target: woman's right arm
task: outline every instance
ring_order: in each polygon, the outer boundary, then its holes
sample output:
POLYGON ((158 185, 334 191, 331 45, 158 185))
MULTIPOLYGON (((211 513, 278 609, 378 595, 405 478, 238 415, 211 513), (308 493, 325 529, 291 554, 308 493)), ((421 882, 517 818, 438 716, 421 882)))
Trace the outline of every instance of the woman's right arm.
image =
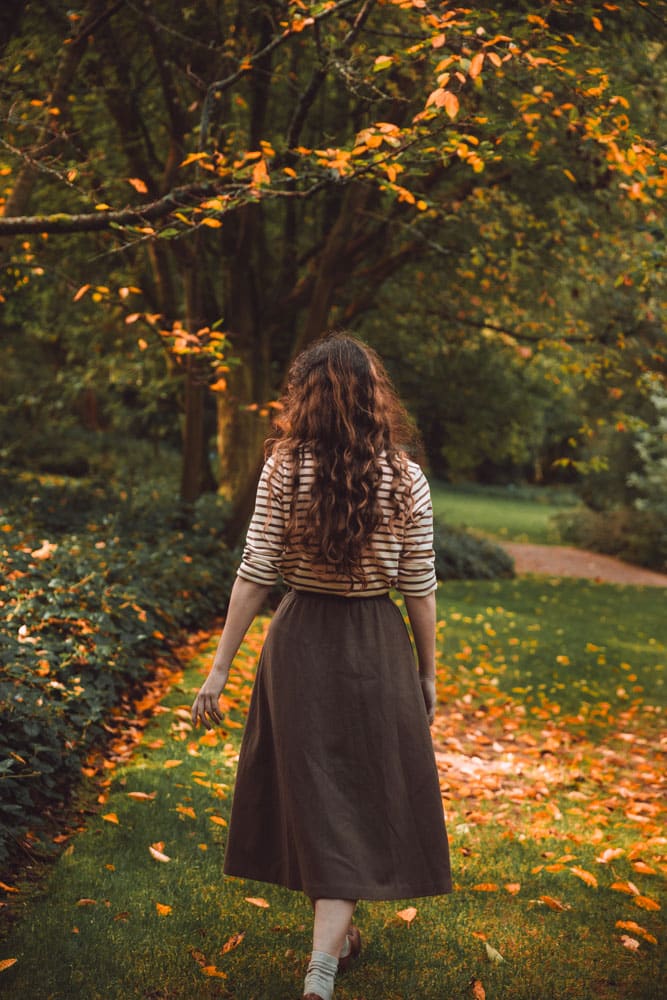
POLYGON ((416 648, 421 686, 428 717, 429 725, 434 719, 436 706, 435 673, 436 619, 436 600, 435 591, 426 596, 416 596, 404 595, 405 604, 413 634, 416 648))

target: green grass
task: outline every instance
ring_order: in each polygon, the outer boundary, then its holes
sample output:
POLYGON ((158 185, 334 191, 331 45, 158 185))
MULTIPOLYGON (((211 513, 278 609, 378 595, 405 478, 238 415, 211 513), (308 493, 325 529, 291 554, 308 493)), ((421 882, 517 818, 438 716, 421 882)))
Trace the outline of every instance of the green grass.
POLYGON ((486 487, 473 484, 455 486, 434 482, 432 486, 432 497, 435 514, 454 527, 461 527, 503 540, 543 543, 555 543, 559 541, 558 531, 553 520, 555 515, 576 504, 576 500, 569 491, 555 488, 520 487, 486 487))
MULTIPOLYGON (((336 984, 336 1000, 455 1000, 468 996, 471 977, 482 980, 488 1000, 654 1000, 663 997, 665 929, 661 911, 639 908, 631 895, 611 889, 614 882, 631 880, 643 898, 659 899, 666 854, 648 778, 664 693, 660 680, 666 656, 662 590, 530 580, 448 584, 440 589, 441 641, 439 689, 444 704, 433 729, 436 752, 451 752, 457 741, 466 749, 459 762, 488 761, 488 776, 471 778, 449 767, 441 771, 453 856, 455 891, 451 896, 381 903, 360 901, 355 915, 365 942, 361 961, 336 984), (658 939, 658 947, 616 923, 633 921, 658 939), (412 902, 418 911, 409 927, 395 913, 412 902), (494 789, 491 779, 505 760, 512 768, 494 789), (608 847, 623 852, 607 864, 595 860, 608 847), (572 867, 594 873, 597 887, 582 882, 572 867), (498 965, 487 958, 485 941, 504 956, 498 965), (623 932, 639 942, 635 952, 622 945, 623 932), (552 910, 543 897, 558 900, 565 909, 552 910), (621 680, 629 697, 618 694, 621 680)), ((0 986, 15 1000, 173 1000, 221 997, 243 1000, 297 1000, 311 946, 311 909, 306 897, 278 887, 221 876, 225 829, 210 818, 228 819, 242 712, 230 709, 224 732, 212 738, 190 731, 185 710, 201 680, 207 656, 194 661, 164 702, 133 757, 111 771, 105 795, 38 891, 27 892, 16 928, 0 947, 0 958, 17 957, 16 964, 0 974, 0 986), (148 846, 160 842, 170 862, 153 859, 148 846), (224 943, 242 931, 242 944, 223 955, 224 943), (259 909, 244 897, 263 897, 270 906, 259 909), (143 792, 155 797, 136 800, 129 792, 143 792), (204 974, 211 965, 226 978, 204 974), (172 908, 160 916, 156 904, 172 908)), ((227 693, 241 707, 247 700, 262 624, 258 624, 239 658, 227 693)))

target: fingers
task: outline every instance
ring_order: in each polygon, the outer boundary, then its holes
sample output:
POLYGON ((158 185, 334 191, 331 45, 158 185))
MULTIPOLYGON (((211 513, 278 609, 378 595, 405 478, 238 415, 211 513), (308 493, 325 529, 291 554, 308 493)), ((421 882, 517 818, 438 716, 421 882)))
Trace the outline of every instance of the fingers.
POLYGON ((200 691, 197 696, 193 704, 191 714, 193 725, 196 726, 201 722, 208 731, 215 725, 219 725, 222 721, 222 718, 218 703, 218 696, 200 691))

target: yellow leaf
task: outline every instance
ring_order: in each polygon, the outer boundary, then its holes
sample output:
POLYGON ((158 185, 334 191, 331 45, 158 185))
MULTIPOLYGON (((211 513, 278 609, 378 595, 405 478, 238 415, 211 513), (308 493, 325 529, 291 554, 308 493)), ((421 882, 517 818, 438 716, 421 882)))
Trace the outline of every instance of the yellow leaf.
POLYGON ((563 172, 565 175, 571 182, 576 183, 576 178, 572 172, 568 169, 563 169, 563 172))
POLYGON ((155 860, 165 863, 171 861, 171 858, 155 847, 151 845, 149 847, 149 851, 155 860))
POLYGON ((112 812, 102 815, 102 819, 110 823, 119 824, 119 820, 116 814, 112 812))
POLYGON ((202 224, 210 228, 218 228, 222 227, 222 223, 219 219, 212 217, 207 217, 202 220, 202 224))
POLYGON ((196 819, 196 815, 195 810, 191 807, 185 806, 179 803, 176 807, 177 812, 182 815, 188 816, 189 818, 196 819))
POLYGON ((408 924, 408 927, 412 923, 416 916, 418 911, 415 907, 409 907, 405 909, 397 912, 397 916, 408 924))
POLYGON ((216 815, 212 815, 209 817, 211 822, 217 825, 222 826, 227 826, 227 821, 222 817, 216 815))
POLYGON ((661 909, 660 904, 656 901, 649 897, 641 895, 635 895, 633 898, 633 903, 643 909, 647 910, 656 911, 661 909))
POLYGON ((657 944, 657 939, 649 932, 644 928, 633 921, 626 921, 618 920, 615 926, 618 928, 628 930, 642 937, 647 941, 654 944, 657 944))
POLYGON ((207 158, 208 154, 204 152, 200 152, 198 153, 191 153, 180 163, 180 167, 183 167, 206 158, 207 158))
POLYGON ((270 904, 266 900, 262 898, 252 897, 245 897, 245 901, 249 902, 251 904, 261 908, 268 908, 270 904))
POLYGON ((164 916, 170 914, 172 911, 172 907, 169 905, 156 902, 155 906, 157 911, 159 915, 164 916))
POLYGON ((224 944, 221 949, 221 954, 225 954, 239 946, 242 942, 245 936, 245 932, 239 932, 232 935, 224 944))
POLYGON ((99 203, 94 206, 96 210, 100 211, 109 210, 110 208, 109 204, 103 203, 99 203))
POLYGON ((570 867, 570 871, 588 885, 592 887, 597 887, 598 883, 597 878, 590 872, 577 866, 570 867))
POLYGON ((284 167, 283 169, 283 173, 292 178, 297 178, 297 174, 295 170, 293 168, 289 167, 284 167))
POLYGON ((164 768, 172 768, 180 766, 183 762, 182 759, 168 759, 163 763, 164 768))
POLYGON ((126 793, 128 797, 138 801, 153 800, 156 798, 157 792, 147 793, 140 791, 133 791, 126 793))
POLYGON ((144 181, 138 178, 128 178, 128 182, 138 193, 145 194, 149 191, 144 181))
POLYGON ((19 959, 13 958, 7 958, 9 959, 0 960, 0 972, 4 971, 14 965, 19 959))

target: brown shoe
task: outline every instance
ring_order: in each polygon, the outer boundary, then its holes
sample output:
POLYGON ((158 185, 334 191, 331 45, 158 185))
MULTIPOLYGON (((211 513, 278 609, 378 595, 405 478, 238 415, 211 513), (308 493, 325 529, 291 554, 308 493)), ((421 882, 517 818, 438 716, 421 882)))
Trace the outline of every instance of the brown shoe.
POLYGON ((361 951, 361 938, 359 929, 352 924, 347 934, 347 938, 350 943, 350 950, 347 955, 339 959, 338 972, 342 973, 346 972, 351 964, 359 955, 361 951))

